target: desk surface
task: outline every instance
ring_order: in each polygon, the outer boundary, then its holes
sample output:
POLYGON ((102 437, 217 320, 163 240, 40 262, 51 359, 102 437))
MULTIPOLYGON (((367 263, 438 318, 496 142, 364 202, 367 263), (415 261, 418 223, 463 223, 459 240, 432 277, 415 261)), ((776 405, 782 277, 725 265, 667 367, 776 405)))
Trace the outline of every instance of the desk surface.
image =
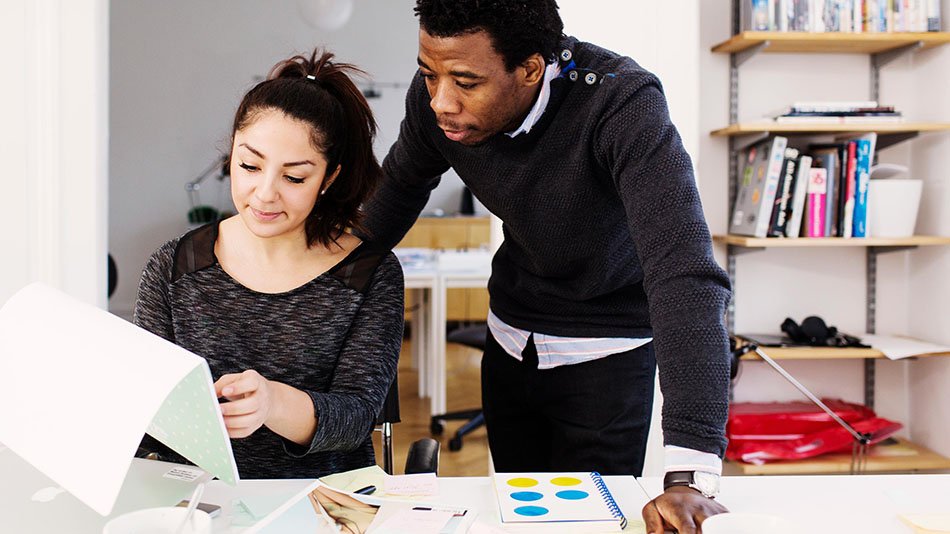
MULTIPOLYGON (((273 480, 269 481, 243 481, 235 488, 218 481, 211 482, 206 490, 202 500, 222 505, 222 515, 214 520, 215 533, 255 532, 255 528, 248 525, 246 516, 235 508, 235 501, 249 495, 263 497, 271 495, 288 499, 304 490, 310 481, 304 480, 273 480)), ((475 522, 498 529, 501 525, 490 477, 467 477, 463 478, 439 478, 439 496, 425 500, 429 503, 461 506, 478 512, 475 522)), ((603 478, 630 523, 624 532, 644 533, 640 510, 647 501, 646 495, 633 477, 610 476, 603 478)), ((280 500, 276 498, 271 501, 277 506, 280 500)), ((328 526, 324 532, 332 532, 328 526)), ((263 532, 271 532, 266 527, 263 532)), ((282 528, 288 526, 281 523, 282 528)))
MULTIPOLYGON (((912 534, 914 530, 899 519, 900 514, 927 513, 950 513, 950 475, 843 475, 821 476, 744 476, 723 478, 718 500, 732 512, 760 513, 780 516, 801 526, 802 532, 880 534, 912 534)), ((662 479, 657 476, 638 479, 649 495, 657 495, 662 489, 662 479)))

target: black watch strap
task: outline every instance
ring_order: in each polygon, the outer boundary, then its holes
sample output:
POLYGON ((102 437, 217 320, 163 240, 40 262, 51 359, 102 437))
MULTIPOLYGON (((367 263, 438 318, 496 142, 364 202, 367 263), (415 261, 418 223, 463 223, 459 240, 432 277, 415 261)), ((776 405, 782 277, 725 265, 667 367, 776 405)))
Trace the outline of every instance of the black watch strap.
POLYGON ((664 490, 674 486, 689 486, 693 484, 694 480, 694 471, 673 471, 665 473, 664 482, 664 490))

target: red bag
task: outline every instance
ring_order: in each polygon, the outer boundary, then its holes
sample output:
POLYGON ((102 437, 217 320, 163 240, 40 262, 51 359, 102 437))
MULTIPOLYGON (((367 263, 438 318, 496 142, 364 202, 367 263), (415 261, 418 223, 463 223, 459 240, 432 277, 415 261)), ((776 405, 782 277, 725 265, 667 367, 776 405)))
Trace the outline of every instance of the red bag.
MULTIPOLYGON (((813 403, 797 401, 784 403, 735 403, 731 406, 727 429, 729 443, 725 456, 731 460, 757 464, 777 460, 792 460, 812 457, 827 453, 850 450, 854 440, 853 435, 813 403)), ((873 411, 862 405, 849 403, 836 399, 822 399, 827 406, 859 432, 871 434, 871 444, 876 443, 894 434, 903 426, 899 423, 876 417, 873 411)))

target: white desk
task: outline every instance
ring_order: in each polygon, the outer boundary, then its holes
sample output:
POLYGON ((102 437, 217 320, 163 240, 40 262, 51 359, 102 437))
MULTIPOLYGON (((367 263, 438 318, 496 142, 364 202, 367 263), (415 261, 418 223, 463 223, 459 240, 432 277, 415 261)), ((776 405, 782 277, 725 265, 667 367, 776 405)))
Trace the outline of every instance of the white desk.
MULTIPOLYGON (((732 512, 760 513, 780 516, 803 527, 803 533, 912 534, 913 529, 899 519, 898 514, 923 513, 950 513, 950 475, 838 475, 834 476, 757 476, 723 477, 721 485, 721 493, 718 500, 732 512)), ((658 477, 639 478, 640 483, 651 497, 662 492, 662 479, 658 477)))
POLYGON ((405 287, 411 290, 413 311, 412 319, 413 323, 411 338, 413 362, 419 369, 419 395, 430 397, 430 415, 437 415, 446 412, 446 336, 445 327, 447 320, 447 289, 452 288, 486 287, 490 274, 490 265, 476 263, 469 269, 440 269, 438 263, 438 251, 432 249, 430 261, 404 266, 405 287))
MULTIPOLYGON (((273 495, 290 497, 301 492, 310 481, 304 480, 274 480, 268 481, 243 481, 236 487, 231 487, 219 481, 210 482, 201 500, 222 505, 222 513, 214 522, 215 533, 253 532, 254 527, 230 525, 235 513, 232 502, 246 495, 273 495)), ((477 511, 476 522, 497 528, 501 526, 490 477, 467 477, 463 478, 439 478, 440 495, 425 502, 463 507, 477 511)), ((647 500, 646 495, 633 477, 625 476, 609 476, 603 478, 629 522, 626 532, 644 533, 640 512, 647 500)), ((329 527, 316 533, 332 532, 329 527)), ((239 521, 244 517, 238 512, 239 521)))

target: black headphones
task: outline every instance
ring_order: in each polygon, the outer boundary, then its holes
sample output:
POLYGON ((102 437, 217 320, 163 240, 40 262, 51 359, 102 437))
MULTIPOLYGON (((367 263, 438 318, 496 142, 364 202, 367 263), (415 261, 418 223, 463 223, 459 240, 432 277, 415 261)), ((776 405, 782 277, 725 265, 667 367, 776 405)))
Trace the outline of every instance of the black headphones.
POLYGON ((792 341, 812 346, 855 347, 868 347, 861 343, 860 338, 842 333, 834 326, 827 326, 822 318, 815 316, 809 316, 804 319, 800 325, 790 318, 786 318, 780 328, 792 341))

